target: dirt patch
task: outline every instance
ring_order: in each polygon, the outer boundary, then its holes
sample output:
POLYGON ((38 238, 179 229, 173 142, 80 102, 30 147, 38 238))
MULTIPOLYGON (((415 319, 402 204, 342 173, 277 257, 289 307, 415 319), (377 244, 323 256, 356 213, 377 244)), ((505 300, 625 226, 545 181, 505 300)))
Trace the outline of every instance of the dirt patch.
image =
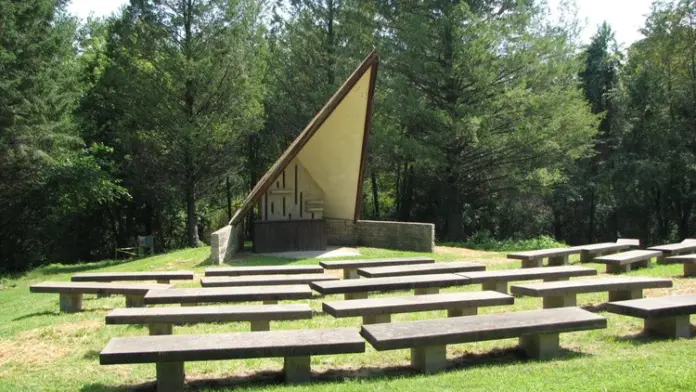
POLYGON ((435 246, 435 253, 443 255, 453 255, 466 260, 474 260, 482 262, 486 264, 496 264, 509 263, 511 260, 501 257, 499 253, 455 247, 439 246, 435 246))

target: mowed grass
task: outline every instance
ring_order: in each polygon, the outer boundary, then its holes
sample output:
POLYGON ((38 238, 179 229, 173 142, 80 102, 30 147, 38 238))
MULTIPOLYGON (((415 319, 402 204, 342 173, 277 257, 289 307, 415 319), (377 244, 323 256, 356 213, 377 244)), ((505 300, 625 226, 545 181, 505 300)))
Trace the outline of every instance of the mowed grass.
MULTIPOLYGON (((409 350, 376 352, 368 343, 365 354, 312 357, 314 380, 310 384, 285 386, 281 378, 282 358, 270 358, 228 361, 186 362, 187 389, 200 391, 428 391, 696 391, 696 339, 669 340, 648 338, 641 334, 642 320, 601 312, 608 319, 609 329, 561 334, 562 356, 550 361, 527 360, 516 347, 516 339, 471 343, 447 346, 451 369, 434 375, 419 375, 409 368, 409 350)), ((53 265, 37 269, 21 276, 5 277, 0 280, 0 391, 154 391, 155 364, 99 366, 99 352, 112 337, 147 335, 146 328, 138 326, 105 326, 104 317, 110 309, 124 306, 124 297, 98 298, 85 294, 84 312, 76 314, 58 313, 58 294, 29 294, 29 285, 46 280, 68 280, 73 273, 91 271, 190 270, 202 273, 209 256, 209 247, 178 251, 130 262, 116 261, 74 265, 53 265)), ((341 300, 340 295, 306 301, 318 312, 311 320, 272 323, 271 329, 296 329, 346 327, 360 328, 360 318, 336 319, 320 312, 322 300, 341 300)), ((696 279, 683 279, 680 265, 638 270, 629 274, 673 278, 675 287, 667 290, 647 290, 646 296, 660 296, 696 292, 696 279)), ((248 323, 175 325, 174 334, 217 333, 249 330, 248 323)), ((541 298, 516 298, 514 306, 480 308, 480 314, 518 311, 541 308, 541 298)), ((234 265, 293 264, 310 264, 318 261, 253 257, 238 261, 234 265)), ((503 253, 488 253, 468 260, 490 261, 489 269, 517 268, 520 262, 500 262, 503 253)), ((393 322, 446 317, 445 311, 394 315, 393 322)), ((590 305, 601 309, 608 296, 604 294, 580 294, 578 301, 580 306, 590 305)), ((363 258, 410 256, 417 254, 361 248, 363 258)), ((441 261, 467 259, 448 254, 433 256, 441 261)), ((443 290, 448 292, 480 290, 480 285, 443 290)), ((406 291, 381 295, 413 295, 406 291)), ((603 265, 587 264, 602 271, 603 265)), ((197 285, 189 282, 178 286, 197 285)))

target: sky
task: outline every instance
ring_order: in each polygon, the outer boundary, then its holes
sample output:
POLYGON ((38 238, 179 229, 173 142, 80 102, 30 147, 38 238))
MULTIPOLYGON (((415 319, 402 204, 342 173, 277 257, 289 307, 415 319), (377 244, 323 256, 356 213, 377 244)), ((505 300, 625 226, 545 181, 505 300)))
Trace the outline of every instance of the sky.
MULTIPOLYGON (((605 21, 609 22, 616 33, 616 39, 623 47, 627 47, 633 42, 643 37, 638 31, 644 23, 645 18, 650 11, 652 0, 576 0, 578 7, 578 16, 584 29, 582 36, 583 42, 587 43, 596 31, 598 25, 605 21)), ((117 10, 129 0, 72 0, 69 11, 84 19, 92 13, 96 16, 106 16, 117 10)), ((552 9, 557 10, 561 0, 548 0, 552 9)))

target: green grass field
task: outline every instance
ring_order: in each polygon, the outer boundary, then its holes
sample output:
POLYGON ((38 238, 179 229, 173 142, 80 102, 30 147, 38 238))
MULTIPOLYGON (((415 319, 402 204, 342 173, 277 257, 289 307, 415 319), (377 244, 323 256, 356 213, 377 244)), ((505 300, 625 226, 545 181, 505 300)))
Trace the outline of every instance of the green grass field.
MULTIPOLYGON (((282 385, 280 372, 282 365, 281 358, 186 363, 187 389, 197 391, 276 391, 475 391, 696 391, 696 340, 667 340, 647 338, 641 335, 642 320, 600 312, 608 318, 609 329, 565 334, 561 335, 562 356, 550 361, 527 360, 516 348, 516 340, 501 340, 448 346, 449 370, 433 375, 420 375, 409 369, 409 352, 405 350, 377 352, 368 345, 365 354, 312 357, 314 380, 310 384, 291 386, 282 385)), ((58 294, 29 294, 29 285, 46 280, 68 280, 72 273, 88 271, 191 270, 202 273, 209 255, 209 247, 183 250, 129 262, 115 261, 73 265, 50 265, 19 276, 4 276, 0 281, 0 391, 154 391, 155 364, 112 366, 99 366, 98 354, 111 337, 147 335, 145 326, 104 326, 104 317, 110 309, 124 306, 125 298, 118 296, 98 299, 92 295, 85 295, 84 312, 76 314, 58 313, 58 294)), ((630 274, 674 278, 674 288, 667 290, 647 290, 647 297, 696 292, 696 279, 681 279, 681 265, 638 270, 630 274)), ((271 329, 360 327, 360 318, 335 319, 329 315, 319 314, 310 320, 271 323, 271 329)), ((177 326, 173 331, 178 334, 248 331, 248 323, 177 326)), ((435 256, 439 261, 478 260, 489 263, 488 269, 518 268, 519 262, 504 262, 500 253, 479 254, 475 257, 459 257, 453 254, 435 256)), ((517 298, 514 306, 480 308, 480 313, 496 313, 541 308, 541 298, 517 298)), ((289 260, 256 257, 240 261, 235 265, 308 264, 317 260, 289 260)), ((447 317, 443 311, 396 315, 392 321, 447 317)), ((364 258, 416 255, 411 253, 360 248, 364 258)), ((578 295, 579 306, 599 305, 607 300, 607 294, 578 295)), ((320 311, 322 298, 317 297, 309 302, 315 311, 320 311)), ((480 290, 478 284, 444 291, 480 290)), ((602 270, 602 265, 588 264, 602 270)), ((404 292, 390 295, 412 295, 404 292)))

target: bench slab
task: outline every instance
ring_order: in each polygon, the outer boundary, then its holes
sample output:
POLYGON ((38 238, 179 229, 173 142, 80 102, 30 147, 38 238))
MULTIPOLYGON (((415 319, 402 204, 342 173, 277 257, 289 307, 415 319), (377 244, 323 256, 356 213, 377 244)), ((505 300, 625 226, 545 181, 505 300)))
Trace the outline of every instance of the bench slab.
POLYGON ((684 295, 661 297, 648 298, 633 300, 614 302, 609 302, 606 309, 610 312, 635 317, 647 319, 652 318, 673 317, 674 316, 696 314, 696 295, 684 295))
POLYGON ((342 269, 343 271, 344 279, 358 279, 357 270, 359 268, 403 265, 424 264, 435 263, 434 259, 421 257, 414 257, 410 258, 396 258, 374 259, 351 260, 329 261, 323 261, 319 264, 326 269, 342 269))
POLYGON ((662 252, 668 254, 668 255, 673 254, 686 253, 684 252, 696 251, 696 239, 687 239, 679 243, 666 244, 652 247, 649 247, 648 250, 653 250, 662 252))
POLYGON ((165 290, 151 290, 145 296, 145 304, 201 303, 210 302, 236 302, 259 301, 273 301, 286 300, 309 299, 312 297, 312 291, 308 285, 292 285, 280 286, 255 286, 233 287, 211 288, 181 288, 165 290))
POLYGON ((320 266, 316 265, 293 265, 289 266, 250 266, 221 268, 207 268, 205 271, 205 276, 235 276, 258 275, 273 275, 284 274, 282 275, 295 274, 323 273, 324 269, 320 266))
POLYGON ((512 293, 516 294, 536 297, 555 296, 560 296, 568 294, 575 294, 608 291, 623 291, 638 290, 654 288, 670 288, 673 284, 670 279, 643 277, 614 277, 610 278, 605 278, 551 282, 536 283, 521 285, 513 285, 510 289, 512 293))
POLYGON ((317 274, 304 274, 282 275, 266 275, 252 276, 230 277, 210 277, 201 279, 201 286, 206 287, 220 287, 243 286, 279 285, 308 284, 314 281, 327 281, 338 280, 338 277, 330 274, 319 273, 317 274))
POLYGON ((383 278, 359 279, 318 282, 312 282, 310 285, 314 290, 322 294, 366 293, 372 291, 384 291, 437 288, 464 285, 469 284, 469 279, 455 274, 431 274, 433 275, 411 276, 383 278))
POLYGON ((479 292, 471 292, 438 294, 419 296, 396 297, 341 301, 327 302, 322 303, 323 311, 335 317, 356 317, 360 316, 403 313, 437 310, 443 310, 467 308, 474 308, 484 306, 509 305, 514 303, 514 297, 492 291, 483 291, 479 292))
POLYGON ((558 267, 548 267, 498 270, 493 270, 478 272, 470 272, 458 273, 458 275, 469 278, 472 284, 484 283, 490 281, 504 281, 506 282, 528 280, 547 279, 555 279, 586 276, 592 276, 597 275, 597 271, 591 268, 572 266, 560 266, 558 267))
POLYGON ((662 255, 662 252, 658 251, 646 250, 634 250, 610 255, 602 256, 595 258, 595 262, 601 263, 623 265, 648 260, 654 257, 658 257, 662 255))
POLYGON ((174 280, 190 280, 194 279, 194 273, 187 271, 155 271, 151 272, 113 272, 91 273, 79 273, 72 276, 70 281, 77 282, 84 282, 88 281, 95 282, 128 281, 157 280, 167 281, 174 280))
POLYGON ((86 282, 44 282, 30 286, 30 292, 35 293, 59 293, 82 294, 110 294, 133 295, 144 295, 151 290, 164 290, 168 289, 172 286, 168 284, 148 284, 130 283, 86 282))
POLYGON ((574 248, 554 248, 550 249, 546 249, 529 251, 516 252, 507 254, 507 258, 511 259, 528 260, 534 260, 552 257, 567 256, 572 254, 576 254, 580 253, 580 249, 574 248))
POLYGON ((483 264, 468 262, 441 262, 443 263, 423 264, 400 266, 377 267, 361 268, 357 270, 357 274, 364 277, 372 278, 417 275, 448 273, 475 271, 483 271, 487 268, 483 264))
POLYGON ((262 320, 287 320, 308 319, 312 318, 312 310, 308 304, 283 304, 281 305, 241 305, 219 306, 180 307, 123 308, 110 311, 106 317, 106 324, 112 325, 123 324, 148 324, 201 323, 247 321, 262 320))

